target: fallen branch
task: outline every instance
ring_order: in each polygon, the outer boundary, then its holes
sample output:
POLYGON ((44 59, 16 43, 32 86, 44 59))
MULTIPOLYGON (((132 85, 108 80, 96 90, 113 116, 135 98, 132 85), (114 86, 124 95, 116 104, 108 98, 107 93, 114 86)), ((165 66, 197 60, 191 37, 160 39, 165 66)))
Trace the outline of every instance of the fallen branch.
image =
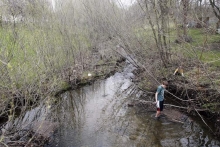
POLYGON ((200 117, 204 123, 211 131, 213 133, 212 129, 210 128, 203 118, 199 113, 197 110, 198 109, 194 109, 200 117))
MULTIPOLYGON (((190 107, 185 107, 179 106, 168 104, 164 104, 165 106, 178 107, 176 108, 186 109, 190 109, 190 107)), ((210 111, 207 109, 195 109, 198 111, 210 111)), ((193 108, 192 110, 194 110, 193 108)))
POLYGON ((191 101, 190 102, 195 100, 193 99, 184 100, 178 97, 171 93, 167 90, 166 89, 164 90, 175 98, 181 101, 187 102, 191 101))
POLYGON ((138 99, 134 99, 134 101, 137 101, 141 103, 152 103, 152 104, 156 102, 143 100, 138 99))
MULTIPOLYGON (((186 110, 190 109, 190 107, 186 107, 180 106, 169 104, 164 104, 164 106, 177 107, 175 108, 186 109, 186 110)), ((155 104, 155 102, 151 101, 142 100, 138 99, 134 99, 134 101, 140 101, 138 102, 145 104, 143 103, 148 103, 155 104)), ((210 111, 207 109, 196 109, 196 111, 210 111)), ((193 108, 192 110, 194 110, 193 108)))
POLYGON ((141 88, 139 87, 141 86, 137 86, 138 88, 139 89, 144 92, 146 93, 155 94, 154 92, 147 91, 141 88))
POLYGON ((178 122, 184 124, 184 122, 176 120, 177 119, 172 119, 173 121, 178 122))
POLYGON ((8 145, 4 144, 6 143, 0 142, 2 144, 6 147, 8 147, 8 145))
MULTIPOLYGON (((130 61, 129 60, 126 56, 122 55, 121 53, 116 50, 113 50, 116 52, 126 59, 133 65, 136 67, 141 67, 142 65, 142 67, 148 74, 149 75, 159 84, 161 83, 155 78, 155 77, 145 66, 141 64, 137 61, 136 61, 131 57, 129 56, 134 63, 133 63, 130 61)), ((176 96, 165 89, 165 91, 177 99, 181 101, 187 102, 192 101, 195 99, 184 100, 176 96)), ((124 49, 124 48, 122 49, 126 52, 124 49)))
POLYGON ((174 107, 184 109, 188 109, 190 108, 179 106, 168 104, 163 104, 166 106, 174 107))

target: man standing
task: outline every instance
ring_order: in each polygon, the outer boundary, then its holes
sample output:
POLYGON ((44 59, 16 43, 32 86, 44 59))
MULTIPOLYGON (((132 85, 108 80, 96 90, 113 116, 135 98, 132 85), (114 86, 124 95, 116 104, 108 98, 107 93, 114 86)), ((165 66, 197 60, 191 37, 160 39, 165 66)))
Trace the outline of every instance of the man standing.
POLYGON ((156 116, 154 117, 158 118, 161 112, 162 110, 163 112, 164 97, 164 93, 165 89, 168 85, 168 82, 167 81, 163 81, 161 85, 159 85, 155 94, 155 97, 157 109, 156 116))

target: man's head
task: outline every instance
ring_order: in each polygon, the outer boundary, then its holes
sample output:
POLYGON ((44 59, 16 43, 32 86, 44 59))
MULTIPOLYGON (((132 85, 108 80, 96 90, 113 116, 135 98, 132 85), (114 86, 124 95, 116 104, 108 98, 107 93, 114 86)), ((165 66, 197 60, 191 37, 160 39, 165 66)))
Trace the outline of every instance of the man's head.
POLYGON ((168 82, 167 81, 163 81, 162 84, 164 87, 165 89, 168 85, 168 82))

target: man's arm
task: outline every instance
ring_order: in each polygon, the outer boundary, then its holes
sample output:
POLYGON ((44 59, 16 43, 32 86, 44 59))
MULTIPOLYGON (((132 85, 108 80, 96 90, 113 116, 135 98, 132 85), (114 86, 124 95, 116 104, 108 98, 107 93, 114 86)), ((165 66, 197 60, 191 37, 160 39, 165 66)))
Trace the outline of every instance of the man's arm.
POLYGON ((157 102, 158 92, 156 92, 155 95, 155 102, 157 102))

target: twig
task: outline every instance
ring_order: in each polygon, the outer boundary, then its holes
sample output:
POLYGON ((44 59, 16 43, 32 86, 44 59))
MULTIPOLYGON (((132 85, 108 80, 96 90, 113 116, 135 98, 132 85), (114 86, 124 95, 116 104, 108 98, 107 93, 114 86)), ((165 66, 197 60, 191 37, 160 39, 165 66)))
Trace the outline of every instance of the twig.
POLYGON ((153 92, 147 91, 141 88, 139 87, 141 86, 137 86, 138 88, 139 89, 144 92, 147 93, 156 94, 153 92))
POLYGON ((1 63, 5 65, 9 65, 7 63, 1 60, 0 61, 1 63))
POLYGON ((149 101, 137 99, 134 99, 134 101, 138 101, 142 103, 155 103, 153 101, 149 101))
POLYGON ((186 107, 179 106, 168 104, 164 104, 165 106, 169 106, 178 108, 185 109, 189 109, 186 107))
POLYGON ((187 102, 192 101, 195 99, 184 100, 178 97, 171 93, 167 90, 165 88, 165 91, 177 99, 181 101, 187 102))
POLYGON ((5 144, 6 143, 0 142, 2 144, 7 147, 9 146, 5 144))
MULTIPOLYGON (((185 107, 179 106, 169 104, 165 104, 163 105, 174 107, 185 109, 189 109, 189 107, 185 107)), ((207 109, 195 109, 198 111, 210 111, 207 109)), ((193 110, 193 109, 192 108, 192 110, 193 110)))
POLYGON ((211 131, 213 133, 212 129, 210 128, 202 117, 197 110, 198 109, 194 109, 200 117, 204 123, 211 131))
POLYGON ((173 121, 178 122, 184 124, 184 122, 176 120, 177 119, 172 119, 173 121))

